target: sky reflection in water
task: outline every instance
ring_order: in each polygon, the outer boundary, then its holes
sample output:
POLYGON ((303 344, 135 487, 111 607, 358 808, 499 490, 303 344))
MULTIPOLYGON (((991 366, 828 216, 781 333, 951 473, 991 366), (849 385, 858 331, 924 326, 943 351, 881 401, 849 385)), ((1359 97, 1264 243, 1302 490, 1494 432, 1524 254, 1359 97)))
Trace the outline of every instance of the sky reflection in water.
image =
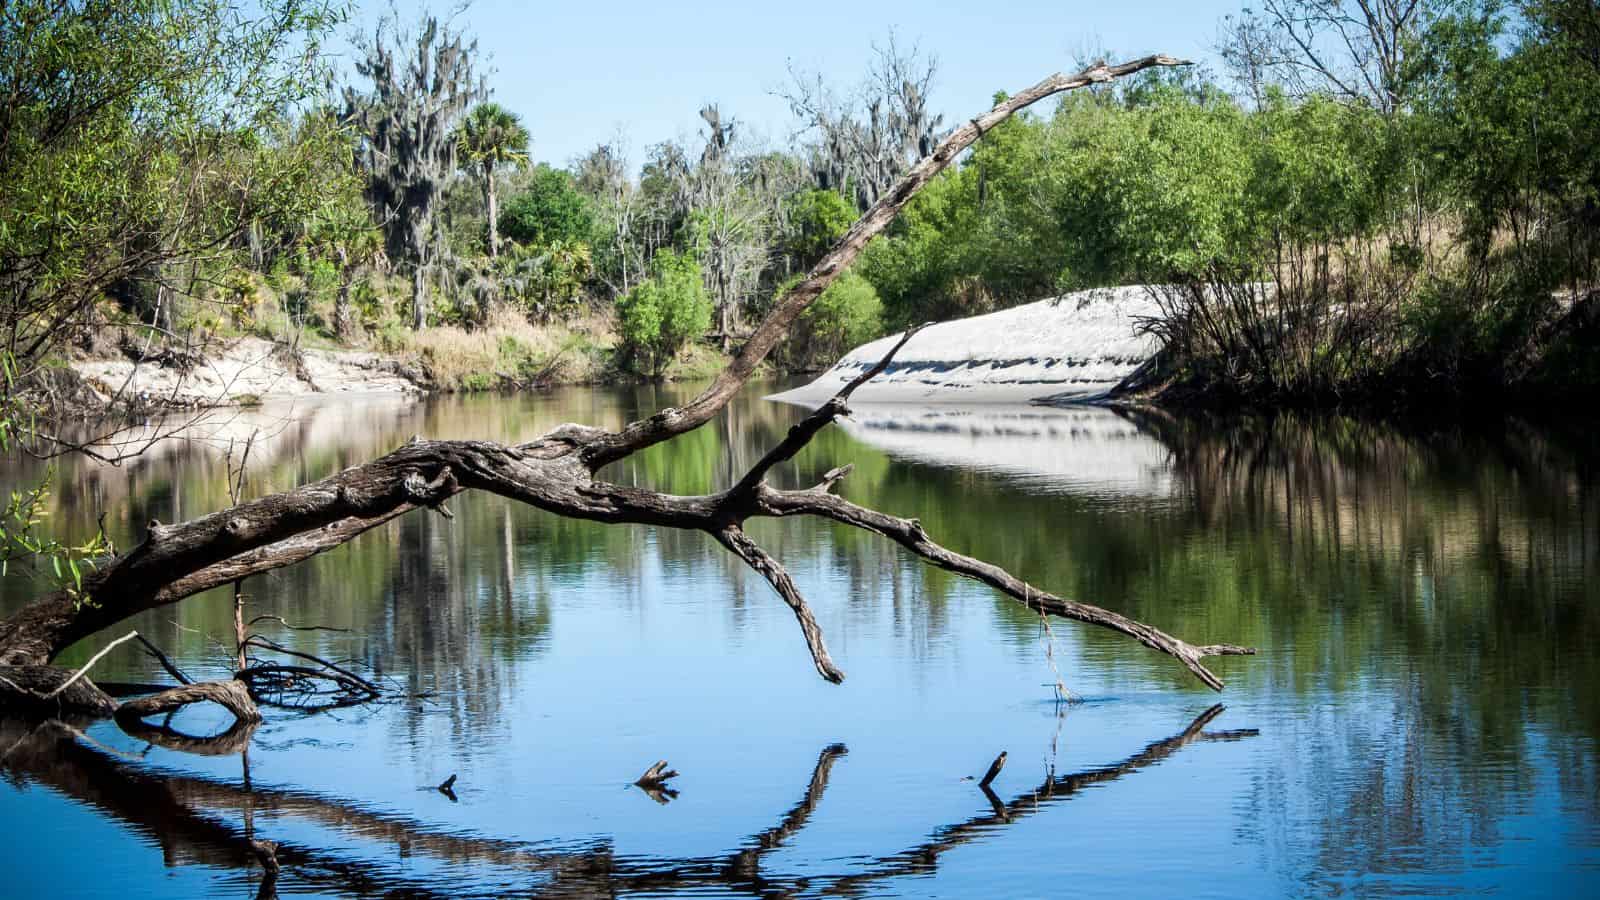
MULTIPOLYGON (((0 729, 4 895, 253 896, 260 885, 245 832, 284 843, 280 894, 918 896, 1459 894, 1486 890, 1563 896, 1600 887, 1600 796, 1596 768, 1600 539, 1593 430, 1558 432, 1520 424, 1401 432, 1337 418, 1204 422, 1079 410, 864 409, 772 477, 799 486, 844 461, 857 465, 842 491, 856 501, 921 519, 935 538, 1069 596, 1103 604, 1193 640, 1258 644, 1264 656, 1214 661, 1229 690, 1216 698, 1171 661, 1117 636, 1057 623, 1054 657, 1069 688, 1089 702, 1059 706, 1038 620, 983 588, 926 568, 884 540, 813 521, 759 522, 750 529, 806 591, 848 681, 836 688, 817 679, 788 609, 705 535, 575 523, 476 494, 452 500, 455 522, 414 513, 327 556, 246 585, 258 611, 353 629, 347 634, 288 632, 281 639, 374 669, 418 697, 317 716, 274 715, 248 739, 248 791, 240 755, 202 757, 147 745, 102 722, 71 731, 12 722, 0 729), (628 783, 660 757, 679 770, 677 799, 660 805, 628 783), (990 799, 972 781, 1003 748, 1010 756, 990 799), (457 803, 431 788, 455 772, 457 803)), ((414 434, 527 439, 562 421, 617 423, 682 396, 674 387, 434 400, 422 405, 305 406, 252 453, 251 493, 279 490, 379 454, 414 434)), ((57 523, 87 530, 101 509, 124 545, 150 517, 170 522, 227 505, 216 448, 191 441, 121 469, 63 468, 59 478, 57 523)), ((714 491, 749 466, 800 414, 750 393, 715 424, 606 471, 606 477, 690 494, 714 491)), ((135 620, 197 676, 225 672, 223 655, 206 636, 230 633, 230 595, 221 590, 135 620)), ((156 680, 154 663, 118 648, 101 677, 156 680)), ((225 717, 194 709, 173 724, 216 731, 225 717)), ((0 609, 25 603, 30 586, 12 578, 0 609)), ((98 646, 90 641, 62 661, 81 662, 98 646)))

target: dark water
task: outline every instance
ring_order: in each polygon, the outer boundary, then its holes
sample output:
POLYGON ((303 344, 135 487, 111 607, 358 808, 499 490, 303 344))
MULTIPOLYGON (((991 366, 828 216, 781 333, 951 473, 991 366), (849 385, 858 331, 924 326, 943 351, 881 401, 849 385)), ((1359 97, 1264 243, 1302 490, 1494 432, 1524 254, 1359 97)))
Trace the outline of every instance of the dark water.
MULTIPOLYGON (((280 841, 280 896, 1001 896, 1594 895, 1600 888, 1600 475, 1593 427, 1538 428, 1519 422, 1401 432, 1336 418, 1219 423, 1119 417, 1108 412, 863 410, 854 425, 827 433, 774 479, 795 486, 851 461, 846 497, 921 520, 935 538, 1064 594, 1114 608, 1194 641, 1257 644, 1263 656, 1215 661, 1229 689, 1215 696, 1174 663, 1123 638, 1060 622, 1046 635, 1033 615, 982 587, 921 566, 885 540, 812 521, 757 522, 751 530, 806 590, 848 680, 837 688, 817 678, 788 609, 705 535, 570 522, 483 495, 456 498, 454 522, 416 512, 310 563, 247 583, 252 610, 351 632, 266 632, 289 645, 355 661, 407 696, 321 715, 276 712, 231 754, 200 756, 134 740, 111 723, 0 723, 0 896, 253 897, 262 881, 246 839, 280 841), (664 805, 628 783, 663 757, 682 773, 664 805), (1010 757, 989 798, 972 781, 1003 748, 1010 757), (1052 664, 1081 703, 1056 703, 1052 664), (457 803, 431 788, 455 772, 457 803)), ((528 439, 564 420, 613 424, 684 396, 674 388, 300 408, 252 451, 248 493, 285 489, 391 448, 413 434, 528 439)), ((152 518, 170 522, 227 505, 221 454, 198 441, 167 444, 123 468, 60 467, 55 525, 81 535, 100 513, 125 544, 152 518)), ((608 477, 693 494, 723 486, 778 440, 800 413, 749 393, 715 424, 618 466, 608 477)), ((232 595, 221 590, 135 620, 195 676, 226 673, 232 595)), ((161 680, 154 662, 120 647, 96 671, 103 680, 161 680)), ((226 727, 226 714, 192 708, 172 723, 199 734, 226 727)), ((13 573, 0 606, 14 610, 31 588, 13 573)), ((6 474, 16 484, 43 471, 25 465, 6 474)), ((92 640, 62 661, 81 662, 99 645, 92 640)))

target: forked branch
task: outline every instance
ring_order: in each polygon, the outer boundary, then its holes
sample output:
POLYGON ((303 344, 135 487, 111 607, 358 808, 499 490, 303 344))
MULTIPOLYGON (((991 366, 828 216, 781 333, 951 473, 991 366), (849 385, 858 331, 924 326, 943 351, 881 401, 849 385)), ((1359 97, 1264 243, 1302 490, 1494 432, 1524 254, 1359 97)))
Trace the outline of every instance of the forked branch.
POLYGON ((818 673, 827 681, 839 685, 844 679, 844 673, 833 662, 826 648, 820 628, 811 609, 790 576, 778 562, 761 548, 740 527, 731 525, 714 533, 716 539, 766 579, 793 612, 802 632, 818 673))
POLYGON ((1017 112, 1047 97, 1132 75, 1147 69, 1188 65, 1187 61, 1158 54, 1115 65, 1098 62, 1073 75, 1056 73, 996 104, 992 109, 959 125, 873 204, 815 266, 770 311, 732 361, 700 395, 682 407, 665 409, 646 419, 635 421, 619 431, 590 434, 581 451, 591 471, 704 424, 732 399, 804 310, 843 272, 870 241, 882 232, 917 192, 952 163, 981 136, 1017 112))
POLYGON ((1158 629, 1094 605, 1068 600, 1038 589, 996 565, 949 550, 930 539, 918 520, 896 517, 854 504, 829 492, 848 473, 847 469, 832 469, 818 486, 800 491, 776 490, 765 483, 764 475, 777 463, 791 458, 837 417, 848 414, 847 398, 861 384, 885 370, 914 333, 914 329, 902 337, 881 360, 789 430, 788 435, 736 484, 724 505, 737 511, 738 520, 715 532, 717 539, 765 576, 796 615, 820 675, 836 684, 844 677, 828 656, 820 631, 810 607, 783 568, 749 539, 740 527, 747 517, 759 515, 781 516, 814 515, 887 536, 934 565, 992 586, 1038 612, 1101 626, 1136 639, 1144 645, 1175 657, 1210 688, 1221 691, 1224 682, 1201 663, 1202 658, 1223 655, 1254 655, 1255 649, 1227 644, 1195 646, 1158 629))
POLYGON ((1254 652, 1230 645, 1194 646, 1120 614, 1037 590, 999 567, 949 550, 932 541, 915 519, 901 519, 851 503, 829 493, 850 468, 834 469, 811 491, 776 490, 763 481, 773 466, 790 459, 846 409, 850 390, 887 367, 894 352, 810 415, 730 489, 710 496, 678 496, 596 480, 600 467, 706 423, 729 402, 796 319, 915 194, 985 132, 1017 111, 1045 97, 1151 68, 1183 64, 1172 57, 1152 56, 1115 66, 1097 64, 1073 76, 1054 75, 960 126, 863 216, 808 275, 776 304, 727 368, 694 401, 614 430, 566 424, 529 443, 513 446, 484 441, 413 441, 385 456, 286 492, 235 504, 230 509, 178 524, 151 523, 144 540, 123 555, 105 561, 81 586, 93 603, 58 590, 0 621, 0 667, 0 695, 31 696, 23 683, 57 685, 67 676, 42 668, 66 647, 130 616, 239 579, 303 561, 421 506, 444 512, 444 502, 464 490, 488 491, 569 518, 705 531, 762 573, 796 614, 819 674, 836 684, 844 676, 829 658, 811 609, 780 564, 748 538, 741 525, 753 516, 815 515, 888 536, 935 565, 984 582, 1042 612, 1110 628, 1179 659, 1206 684, 1219 690, 1223 683, 1199 662, 1206 656, 1254 652))

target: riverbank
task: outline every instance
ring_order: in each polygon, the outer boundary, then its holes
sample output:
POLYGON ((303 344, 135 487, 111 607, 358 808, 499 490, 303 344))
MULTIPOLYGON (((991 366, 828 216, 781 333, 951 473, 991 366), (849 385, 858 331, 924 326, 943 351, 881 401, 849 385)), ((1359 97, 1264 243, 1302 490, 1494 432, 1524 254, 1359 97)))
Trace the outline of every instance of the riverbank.
MULTIPOLYGON (((1227 316, 1223 292, 1140 285, 1079 292, 925 328, 908 341, 885 372, 854 393, 858 403, 951 404, 1113 405, 1202 412, 1251 411, 1261 413, 1324 410, 1377 416, 1477 414, 1486 411, 1567 410, 1600 392, 1600 293, 1560 299, 1529 341, 1491 352, 1446 349, 1409 331, 1358 353, 1331 336, 1324 345, 1303 329, 1259 334, 1227 316), (1323 355, 1352 358, 1347 367, 1323 355), (1250 345, 1249 353, 1218 349, 1250 345)), ((804 405, 819 404, 883 357, 899 338, 898 334, 858 346, 811 383, 776 395, 772 399, 804 405)), ((1250 284, 1238 290, 1260 298, 1271 292, 1250 284)))
MULTIPOLYGON (((1076 292, 978 316, 934 324, 920 330, 897 353, 885 371, 852 394, 860 403, 1013 404, 1104 401, 1158 352, 1160 344, 1141 324, 1160 312, 1151 294, 1142 286, 1076 292)), ((900 338, 895 334, 855 348, 809 384, 775 395, 773 399, 803 405, 818 405, 883 358, 900 338)))
MULTIPOLYGON (((48 395, 48 407, 68 413, 92 413, 115 407, 149 410, 252 406, 273 400, 341 396, 489 392, 547 388, 567 385, 622 384, 644 380, 618 363, 617 338, 607 321, 591 319, 540 327, 519 316, 494 316, 486 326, 470 330, 453 326, 437 326, 421 331, 371 335, 357 347, 339 346, 308 332, 268 337, 257 334, 196 336, 185 342, 141 340, 133 329, 110 329, 40 381, 39 393, 48 395)), ((695 345, 679 356, 665 374, 666 381, 711 377, 727 363, 726 355, 708 346, 695 345)))

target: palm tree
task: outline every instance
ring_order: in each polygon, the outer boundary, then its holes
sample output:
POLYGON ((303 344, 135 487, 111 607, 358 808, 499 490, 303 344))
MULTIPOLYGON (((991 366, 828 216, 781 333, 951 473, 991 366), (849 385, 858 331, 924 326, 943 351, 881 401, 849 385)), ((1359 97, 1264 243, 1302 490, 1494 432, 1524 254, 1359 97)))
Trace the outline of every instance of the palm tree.
POLYGON ((498 256, 497 198, 495 184, 495 170, 506 163, 518 164, 526 161, 530 136, 516 114, 494 102, 485 102, 472 109, 459 127, 457 133, 458 150, 466 164, 482 172, 488 222, 488 247, 491 258, 498 256))

